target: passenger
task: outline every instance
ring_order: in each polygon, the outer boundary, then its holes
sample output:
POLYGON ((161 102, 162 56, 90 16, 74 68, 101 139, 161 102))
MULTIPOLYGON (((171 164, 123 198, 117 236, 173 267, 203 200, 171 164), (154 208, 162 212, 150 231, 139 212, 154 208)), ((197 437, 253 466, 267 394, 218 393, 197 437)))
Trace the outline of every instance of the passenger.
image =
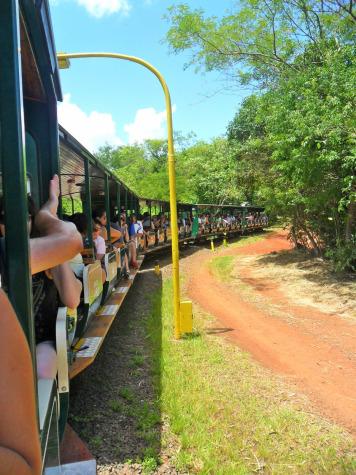
POLYGON ((159 242, 159 232, 161 225, 160 220, 158 216, 154 216, 153 219, 152 223, 155 234, 155 241, 154 245, 157 246, 159 242))
MULTIPOLYGON (((168 242, 167 241, 167 233, 168 223, 166 217, 164 213, 162 213, 161 216, 160 220, 161 222, 161 227, 163 231, 164 235, 164 243, 168 242)), ((188 220, 186 220, 186 225, 187 227, 188 220)), ((187 229, 185 229, 185 232, 187 232, 187 229)))
POLYGON ((138 226, 137 227, 137 233, 136 231, 138 243, 138 247, 142 250, 142 248, 141 244, 144 234, 142 219, 142 216, 138 216, 136 221, 138 226))
POLYGON ((129 239, 130 262, 130 266, 136 269, 138 268, 137 257, 138 237, 140 234, 140 232, 142 236, 143 229, 141 225, 137 223, 137 219, 135 214, 134 214, 130 216, 130 220, 131 222, 128 230, 130 241, 129 239))
MULTIPOLYGON (((78 231, 81 235, 83 240, 83 244, 85 245, 85 241, 87 237, 87 219, 85 213, 76 213, 71 216, 67 219, 75 225, 78 231)), ((83 273, 85 266, 83 260, 82 254, 78 253, 77 255, 72 258, 69 262, 69 264, 76 277, 82 280, 83 278, 83 273)))
POLYGON ((121 233, 121 237, 119 241, 122 271, 122 275, 125 279, 129 277, 129 252, 128 248, 129 244, 129 240, 128 227, 126 223, 126 218, 124 213, 120 218, 120 227, 119 229, 121 233))
POLYGON ((152 229, 152 224, 150 216, 148 212, 145 212, 143 216, 142 222, 144 235, 144 250, 146 250, 148 246, 149 234, 149 233, 152 229))
MULTIPOLYGON (((29 221, 30 247, 34 318, 37 349, 37 374, 39 378, 52 379, 56 376, 57 367, 56 366, 55 336, 57 312, 60 302, 70 308, 76 308, 79 304, 82 285, 76 278, 67 262, 82 249, 82 239, 72 223, 59 220, 57 214, 59 191, 59 180, 57 175, 50 181, 49 198, 36 215, 34 204, 31 198, 28 198, 29 208, 29 221)), ((3 225, 1 230, 5 235, 5 229, 3 225)), ((0 214, 4 214, 4 209, 1 209, 0 214)))
POLYGON ((102 236, 102 230, 100 224, 93 222, 93 236, 92 234, 94 245, 95 245, 96 257, 97 260, 102 261, 105 255, 106 251, 106 246, 104 238, 102 236))
MULTIPOLYGON (((100 234, 104 241, 108 241, 107 224, 107 217, 106 212, 104 208, 98 208, 93 211, 93 218, 94 222, 100 226, 100 234)), ((119 239, 121 235, 119 231, 110 226, 110 232, 111 242, 115 242, 119 239)))
POLYGON ((0 289, 0 306, 1 310, 0 321, 0 447, 0 475, 41 475, 41 452, 38 434, 36 403, 31 356, 26 340, 17 318, 4 292, 0 289))

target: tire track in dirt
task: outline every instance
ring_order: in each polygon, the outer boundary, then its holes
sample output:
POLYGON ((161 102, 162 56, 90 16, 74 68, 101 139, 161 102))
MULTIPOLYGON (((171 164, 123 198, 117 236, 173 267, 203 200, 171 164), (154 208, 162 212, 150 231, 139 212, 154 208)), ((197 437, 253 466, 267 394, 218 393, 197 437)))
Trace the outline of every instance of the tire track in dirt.
MULTIPOLYGON (((243 349, 249 352, 258 361, 273 371, 288 376, 315 403, 322 414, 341 424, 356 437, 356 362, 348 353, 356 339, 356 326, 337 316, 323 313, 310 307, 294 305, 275 284, 263 279, 251 280, 250 270, 247 266, 241 276, 254 290, 293 315, 293 325, 283 319, 273 316, 268 310, 268 299, 265 308, 261 309, 253 302, 247 302, 233 289, 226 284, 217 281, 209 271, 207 264, 211 256, 204 257, 197 255, 190 267, 190 280, 188 286, 188 294, 205 310, 217 317, 223 325, 232 330, 224 335, 243 349), (317 323, 318 331, 307 331, 302 322, 309 319, 317 323), (337 344, 324 338, 327 333, 335 333, 337 344)), ((238 255, 265 254, 290 248, 283 233, 274 233, 265 239, 253 244, 225 251, 218 255, 238 255)))

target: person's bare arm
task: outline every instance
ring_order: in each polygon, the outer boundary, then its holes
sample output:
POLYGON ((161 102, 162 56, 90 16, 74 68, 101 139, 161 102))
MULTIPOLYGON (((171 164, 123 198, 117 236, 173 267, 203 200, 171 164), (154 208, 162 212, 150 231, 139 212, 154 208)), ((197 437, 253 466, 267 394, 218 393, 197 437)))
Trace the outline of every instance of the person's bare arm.
POLYGON ((30 353, 26 340, 15 314, 4 292, 0 289, 0 306, 1 310, 0 323, 0 454, 0 475, 39 475, 41 471, 41 457, 36 415, 33 371, 30 353))
POLYGON ((82 288, 82 284, 75 276, 73 272, 68 263, 64 263, 50 270, 55 284, 60 296, 62 303, 66 306, 72 309, 77 308, 80 302, 80 296, 82 288))
POLYGON ((58 219, 57 215, 59 188, 59 180, 56 174, 50 183, 49 199, 37 214, 35 220, 35 224, 41 236, 42 237, 30 239, 31 263, 31 272, 34 274, 47 269, 52 268, 69 260, 81 251, 83 247, 82 239, 74 224, 69 222, 64 222, 58 219))

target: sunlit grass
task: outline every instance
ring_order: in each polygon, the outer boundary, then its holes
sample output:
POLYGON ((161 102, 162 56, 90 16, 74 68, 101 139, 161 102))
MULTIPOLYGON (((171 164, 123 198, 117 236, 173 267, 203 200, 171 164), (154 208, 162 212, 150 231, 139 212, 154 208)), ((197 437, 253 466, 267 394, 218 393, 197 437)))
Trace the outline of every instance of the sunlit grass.
POLYGON ((234 256, 219 256, 213 258, 209 263, 209 267, 215 277, 222 281, 229 281, 231 277, 231 274, 233 270, 234 260, 234 256))
MULTIPOLYGON (((174 460, 177 469, 191 473, 232 475, 258 473, 277 474, 353 474, 356 470, 356 462, 352 439, 339 428, 305 411, 306 404, 298 398, 289 386, 266 370, 261 368, 235 346, 216 336, 207 335, 203 329, 214 324, 214 318, 195 310, 194 323, 196 331, 195 337, 176 341, 172 337, 172 288, 170 279, 163 282, 163 291, 153 296, 153 310, 146 323, 153 354, 152 371, 157 391, 161 391, 159 398, 162 414, 168 418, 171 430, 177 437, 180 447, 174 460), (162 348, 156 344, 162 338, 162 348)), ((221 265, 230 268, 228 260, 221 265)))

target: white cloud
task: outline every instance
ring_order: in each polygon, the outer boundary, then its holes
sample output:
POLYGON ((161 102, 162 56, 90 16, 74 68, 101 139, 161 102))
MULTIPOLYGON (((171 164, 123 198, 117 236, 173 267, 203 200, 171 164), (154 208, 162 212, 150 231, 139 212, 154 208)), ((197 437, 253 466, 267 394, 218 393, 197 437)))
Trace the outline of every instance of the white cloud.
MULTIPOLYGON (((117 13, 121 13, 123 15, 127 15, 131 9, 131 5, 129 0, 66 0, 68 1, 75 1, 79 5, 84 7, 90 15, 99 18, 113 14, 117 13)), ((65 0, 50 0, 51 5, 57 5, 65 0)))
POLYGON ((126 15, 128 14, 131 8, 130 3, 126 0, 76 0, 78 4, 84 6, 89 13, 96 18, 100 18, 106 15, 110 15, 116 13, 120 13, 126 15))
MULTIPOLYGON (((136 112, 134 122, 125 125, 124 130, 128 135, 128 144, 141 143, 147 139, 160 139, 165 137, 165 129, 164 125, 166 121, 166 111, 159 112, 152 107, 148 108, 140 109, 136 112)), ((173 111, 174 113, 177 107, 173 106, 173 111)))
POLYGON ((88 116, 79 106, 71 102, 71 98, 70 94, 65 94, 63 102, 58 105, 58 115, 59 123, 66 129, 80 142, 89 150, 93 152, 106 143, 116 146, 123 143, 116 133, 116 125, 111 114, 94 111, 90 112, 88 116))

